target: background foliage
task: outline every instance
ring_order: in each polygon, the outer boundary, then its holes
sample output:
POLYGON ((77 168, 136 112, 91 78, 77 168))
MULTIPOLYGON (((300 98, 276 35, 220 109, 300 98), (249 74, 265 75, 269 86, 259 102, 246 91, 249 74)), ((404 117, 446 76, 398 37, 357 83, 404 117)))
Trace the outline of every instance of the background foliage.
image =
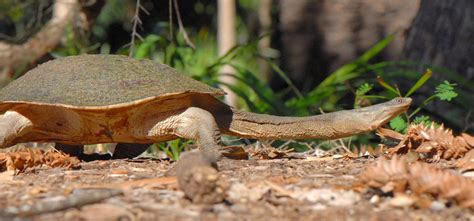
MULTIPOLYGON (((315 87, 310 90, 302 91, 292 83, 290 74, 280 68, 279 48, 275 46, 269 49, 270 53, 263 53, 257 48, 261 38, 272 33, 260 34, 255 23, 258 7, 258 1, 246 0, 237 0, 237 45, 223 56, 218 57, 216 39, 216 5, 214 1, 203 1, 180 2, 182 21, 191 40, 195 44, 195 49, 188 44, 177 26, 176 18, 169 22, 167 1, 142 1, 143 7, 150 11, 149 15, 142 12, 138 15, 143 22, 135 31, 142 37, 134 41, 132 57, 150 59, 170 65, 198 80, 213 86, 223 85, 218 79, 219 69, 225 65, 230 65, 236 70, 237 85, 226 85, 240 97, 239 107, 250 111, 270 114, 303 116, 365 106, 400 96, 412 96, 417 101, 409 113, 393 120, 389 126, 398 131, 405 131, 409 122, 429 122, 433 119, 460 131, 473 129, 461 128, 455 124, 453 119, 461 118, 460 113, 472 110, 474 83, 465 79, 462 75, 441 67, 436 67, 411 61, 381 61, 376 58, 393 40, 394 36, 390 35, 378 42, 351 62, 340 67, 331 73, 315 87), (259 64, 262 60, 271 68, 274 78, 279 78, 286 83, 286 88, 277 90, 269 86, 268 82, 259 73, 259 64), (435 99, 454 103, 457 107, 442 116, 434 114, 426 108, 435 99), (428 88, 431 94, 419 93, 420 88, 428 88), (429 79, 432 75, 439 75, 443 81, 429 79), (428 69, 424 74, 418 71, 420 67, 428 69)), ((70 27, 64 38, 64 44, 49 53, 52 58, 86 53, 119 54, 129 55, 131 46, 130 41, 132 29, 132 19, 136 5, 134 1, 124 0, 108 0, 105 4, 89 32, 78 32, 75 27, 70 27)), ((25 1, 5 0, 0 3, 0 31, 2 39, 11 42, 20 42, 25 40, 51 17, 51 1, 25 1)), ((183 141, 175 141, 160 147, 175 156, 183 147, 183 141)), ((352 138, 355 143, 364 144, 373 142, 375 137, 369 134, 352 138)))

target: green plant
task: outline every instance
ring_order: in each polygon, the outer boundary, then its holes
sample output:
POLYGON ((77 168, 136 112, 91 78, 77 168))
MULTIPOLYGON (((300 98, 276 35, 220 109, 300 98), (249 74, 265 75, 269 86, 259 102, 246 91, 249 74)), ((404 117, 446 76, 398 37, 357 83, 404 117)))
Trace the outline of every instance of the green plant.
POLYGON ((161 151, 165 152, 168 157, 173 160, 176 161, 178 160, 181 152, 188 146, 193 142, 189 141, 186 141, 182 139, 176 139, 174 140, 162 143, 155 144, 161 151))
MULTIPOLYGON (((399 132, 406 132, 407 128, 411 121, 415 123, 423 123, 427 125, 432 123, 430 117, 423 115, 413 118, 416 114, 420 112, 425 106, 431 102, 436 98, 443 101, 450 101, 459 95, 453 88, 457 85, 445 80, 435 88, 434 94, 424 100, 421 105, 409 114, 405 114, 405 115, 394 118, 389 124, 391 128, 399 132)), ((411 95, 415 92, 429 80, 433 74, 432 69, 428 69, 408 91, 405 95, 402 95, 398 87, 390 85, 384 80, 380 77, 377 78, 377 82, 391 94, 392 96, 407 97, 411 95)), ((363 93, 363 97, 370 89, 373 89, 363 85, 358 89, 359 93, 363 93)))
POLYGON ((332 73, 303 98, 293 98, 286 102, 288 107, 296 109, 299 115, 306 115, 311 114, 310 107, 320 104, 326 101, 326 109, 334 110, 336 104, 348 90, 348 88, 344 86, 344 82, 357 78, 370 69, 370 60, 380 53, 388 44, 393 41, 394 35, 390 35, 377 43, 354 61, 341 67, 332 73))

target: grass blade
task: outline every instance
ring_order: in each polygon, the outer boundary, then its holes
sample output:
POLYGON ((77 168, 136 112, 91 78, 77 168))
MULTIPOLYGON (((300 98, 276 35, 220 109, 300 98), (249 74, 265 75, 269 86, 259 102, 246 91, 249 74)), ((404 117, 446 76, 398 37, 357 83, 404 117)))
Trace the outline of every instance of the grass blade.
POLYGON ((377 55, 389 44, 394 40, 395 35, 393 34, 386 37, 377 43, 373 46, 367 51, 358 58, 359 62, 367 62, 371 59, 377 55))
POLYGON ((401 96, 399 92, 393 87, 387 83, 379 76, 377 76, 377 81, 381 86, 385 88, 389 91, 393 93, 398 96, 401 96))
POLYGON ((427 80, 431 77, 433 73, 432 73, 431 69, 427 69, 427 70, 420 78, 415 84, 407 93, 405 96, 407 97, 411 95, 413 93, 423 85, 424 85, 427 80))
POLYGON ((286 74, 283 70, 282 70, 273 62, 269 59, 266 59, 266 60, 273 70, 284 80, 286 84, 288 84, 298 98, 302 98, 304 97, 302 94, 296 87, 291 80, 286 74))

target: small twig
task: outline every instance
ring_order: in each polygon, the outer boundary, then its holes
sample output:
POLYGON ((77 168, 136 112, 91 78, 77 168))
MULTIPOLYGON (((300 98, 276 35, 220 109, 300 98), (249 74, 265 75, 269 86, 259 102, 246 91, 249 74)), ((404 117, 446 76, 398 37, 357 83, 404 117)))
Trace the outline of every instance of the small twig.
POLYGON ((173 5, 173 1, 171 0, 169 0, 169 24, 170 22, 169 27, 170 31, 169 32, 170 36, 170 40, 173 41, 174 36, 173 35, 173 9, 172 11, 173 6, 171 5, 173 5))
POLYGON ((129 55, 130 58, 133 54, 134 47, 135 43, 135 37, 136 37, 142 41, 143 41, 143 38, 138 34, 137 30, 137 26, 140 25, 141 28, 142 22, 139 16, 140 10, 144 11, 148 16, 149 14, 149 12, 140 4, 140 0, 137 0, 134 17, 133 16, 132 22, 133 22, 132 26, 132 30, 129 55))
POLYGON ((349 137, 349 140, 347 145, 350 150, 351 143, 352 141, 352 137, 349 137))
POLYGON ((469 123, 469 120, 471 116, 472 112, 472 110, 469 110, 464 119, 464 127, 462 131, 466 131, 471 128, 474 124, 474 123, 469 123))
POLYGON ((117 183, 109 183, 94 185, 80 185, 75 188, 82 189, 116 189, 125 190, 133 188, 142 187, 148 185, 173 185, 177 183, 176 177, 159 177, 155 178, 148 178, 144 179, 136 180, 125 181, 117 183))
POLYGON ((347 147, 346 146, 343 141, 342 139, 338 139, 339 142, 342 148, 347 152, 353 154, 353 152, 347 147))
POLYGON ((17 207, 9 207, 0 209, 0 217, 26 216, 30 216, 53 212, 63 210, 70 208, 79 207, 90 204, 93 204, 109 198, 117 196, 122 194, 122 190, 112 189, 98 189, 96 190, 78 190, 77 193, 74 193, 64 199, 54 201, 46 199, 41 202, 34 204, 28 205, 28 204, 17 207))
POLYGON ((185 41, 191 48, 195 49, 195 46, 190 39, 185 29, 184 28, 180 14, 179 9, 178 3, 177 0, 174 0, 174 5, 178 22, 180 32, 182 33, 185 41))
POLYGON ((142 10, 146 15, 150 15, 150 13, 147 9, 146 11, 146 7, 145 9, 142 5, 139 5, 140 10, 142 10))
POLYGON ((289 140, 287 141, 281 145, 277 147, 277 149, 281 149, 286 146, 289 145, 289 144, 294 142, 294 140, 289 140))
POLYGON ((314 142, 309 143, 303 142, 300 143, 308 148, 307 152, 308 151, 313 151, 316 149, 313 147, 314 143, 314 142))

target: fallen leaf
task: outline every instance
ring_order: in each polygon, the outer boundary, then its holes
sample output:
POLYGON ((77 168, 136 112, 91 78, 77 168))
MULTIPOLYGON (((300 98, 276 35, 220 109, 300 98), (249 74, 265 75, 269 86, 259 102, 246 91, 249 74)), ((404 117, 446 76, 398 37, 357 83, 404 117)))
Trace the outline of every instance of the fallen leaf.
POLYGON ((461 172, 470 170, 474 170, 474 149, 472 149, 463 157, 457 161, 455 165, 461 172))

